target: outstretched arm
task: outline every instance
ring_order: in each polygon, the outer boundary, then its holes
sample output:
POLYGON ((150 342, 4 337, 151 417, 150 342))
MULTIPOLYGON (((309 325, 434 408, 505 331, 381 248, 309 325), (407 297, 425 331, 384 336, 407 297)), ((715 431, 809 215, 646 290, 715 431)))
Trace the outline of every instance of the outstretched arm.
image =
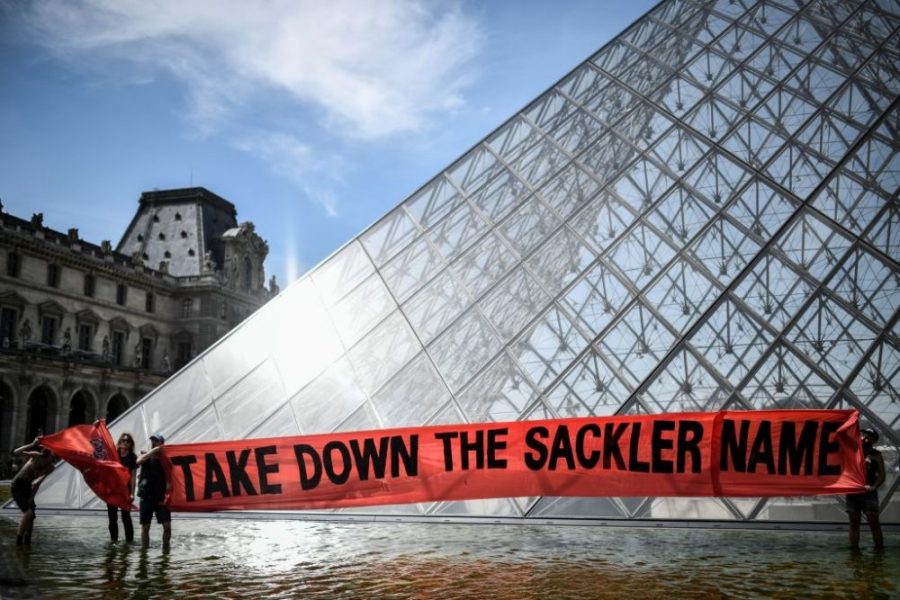
POLYGON ((39 442, 40 438, 36 437, 32 442, 15 449, 13 453, 18 456, 38 457, 42 455, 39 442))
POLYGON ((159 453, 160 446, 156 446, 158 447, 153 448, 149 451, 140 455, 137 459, 136 464, 139 466, 154 456, 159 453))

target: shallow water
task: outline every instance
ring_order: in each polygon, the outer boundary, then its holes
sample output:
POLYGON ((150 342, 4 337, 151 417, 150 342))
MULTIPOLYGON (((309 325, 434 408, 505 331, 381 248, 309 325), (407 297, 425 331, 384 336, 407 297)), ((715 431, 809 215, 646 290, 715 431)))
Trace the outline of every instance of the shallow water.
POLYGON ((582 526, 548 526, 270 521, 239 519, 175 519, 171 552, 163 553, 160 546, 161 527, 153 524, 151 548, 145 552, 133 545, 108 543, 105 518, 39 516, 30 550, 13 547, 15 521, 9 516, 0 516, 0 539, 5 557, 14 556, 26 572, 38 597, 57 598, 300 598, 559 598, 617 598, 638 593, 641 599, 683 597, 701 598, 748 597, 900 598, 900 547, 889 533, 887 551, 876 553, 865 544, 860 554, 848 551, 845 536, 837 533, 614 528, 582 526))

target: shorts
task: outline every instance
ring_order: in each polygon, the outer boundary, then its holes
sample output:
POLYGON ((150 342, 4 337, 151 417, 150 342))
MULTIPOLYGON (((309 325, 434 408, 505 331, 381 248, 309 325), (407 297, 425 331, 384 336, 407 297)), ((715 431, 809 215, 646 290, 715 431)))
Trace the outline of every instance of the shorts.
POLYGON ((152 523, 153 516, 155 515, 158 523, 163 524, 171 522, 171 514, 170 510, 161 504, 161 501, 155 500, 150 500, 140 499, 140 517, 139 521, 141 525, 148 525, 152 523))
POLYGON ((846 508, 848 512, 878 513, 880 509, 879 504, 879 500, 877 491, 872 491, 856 494, 848 494, 846 497, 846 508))
POLYGON ((33 497, 32 484, 24 479, 14 479, 12 485, 11 494, 16 504, 23 513, 29 510, 34 511, 36 508, 33 497))

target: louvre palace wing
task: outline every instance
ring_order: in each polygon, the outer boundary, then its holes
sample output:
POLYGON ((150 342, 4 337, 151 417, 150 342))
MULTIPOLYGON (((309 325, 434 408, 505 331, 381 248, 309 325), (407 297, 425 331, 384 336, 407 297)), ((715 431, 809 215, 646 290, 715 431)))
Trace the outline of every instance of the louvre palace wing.
MULTIPOLYGON (((900 441, 900 199, 900 105, 900 5, 895 1, 677 0, 662 2, 365 231, 308 273, 115 422, 111 432, 131 431, 139 440, 159 429, 174 443, 436 424, 621 414, 780 408, 855 408, 880 434, 889 477, 881 489, 883 521, 900 522, 897 446, 900 441)), ((538 497, 366 508, 355 513, 428 517, 774 520, 844 520, 840 498, 747 499, 583 498, 538 497)), ((101 507, 72 469, 60 469, 42 489, 37 503, 43 507, 101 507)))

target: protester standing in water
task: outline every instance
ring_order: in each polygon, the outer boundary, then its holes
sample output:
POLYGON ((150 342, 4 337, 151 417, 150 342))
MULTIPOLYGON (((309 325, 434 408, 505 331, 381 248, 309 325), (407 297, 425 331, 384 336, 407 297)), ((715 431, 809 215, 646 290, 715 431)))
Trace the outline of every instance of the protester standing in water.
POLYGON ((873 429, 865 429, 861 432, 865 465, 866 481, 865 492, 847 495, 846 499, 848 516, 850 521, 849 537, 851 547, 856 549, 859 545, 861 514, 864 513, 872 534, 875 548, 880 549, 884 547, 883 536, 879 520, 879 499, 877 489, 885 480, 885 470, 882 454, 874 448, 874 444, 879 440, 879 433, 873 429))
MULTIPOLYGON (((118 460, 129 470, 129 495, 134 499, 136 479, 135 475, 137 468, 137 457, 134 451, 134 441, 132 435, 126 432, 121 434, 117 442, 118 460)), ((118 541, 118 517, 120 511, 125 535, 125 541, 131 543, 134 539, 134 530, 130 511, 119 508, 111 504, 107 504, 108 518, 108 527, 112 543, 118 541)))
POLYGON ((171 514, 167 507, 163 504, 169 484, 159 455, 165 440, 162 434, 156 433, 150 437, 151 445, 151 451, 142 454, 137 460, 137 465, 141 466, 138 484, 138 495, 140 499, 140 508, 141 540, 142 548, 147 548, 149 544, 149 532, 154 515, 163 528, 163 549, 168 551, 171 537, 171 514))
POLYGON ((17 533, 17 545, 30 545, 36 509, 34 498, 41 483, 48 474, 54 470, 54 456, 49 450, 41 447, 37 436, 34 441, 13 451, 16 456, 29 458, 27 462, 18 472, 11 482, 11 493, 15 502, 22 512, 20 523, 17 533))

